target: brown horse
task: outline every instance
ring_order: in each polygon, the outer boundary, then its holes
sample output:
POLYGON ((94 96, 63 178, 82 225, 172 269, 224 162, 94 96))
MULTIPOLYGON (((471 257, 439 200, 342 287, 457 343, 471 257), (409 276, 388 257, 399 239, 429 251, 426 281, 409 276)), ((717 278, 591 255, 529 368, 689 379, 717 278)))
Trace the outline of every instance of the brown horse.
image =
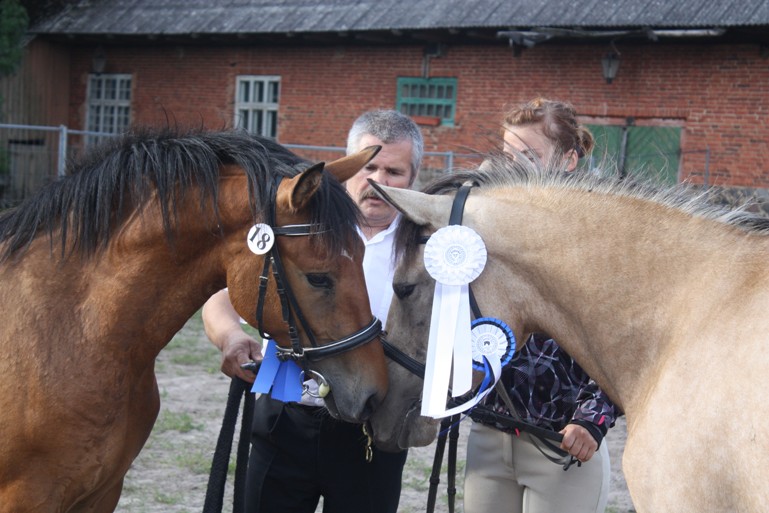
MULTIPOLYGON (((742 211, 728 211, 681 187, 666 189, 624 180, 538 171, 522 163, 501 159, 492 161, 487 171, 453 174, 429 187, 427 194, 381 187, 383 194, 413 222, 403 222, 399 236, 402 257, 394 279, 395 296, 388 318, 388 341, 412 357, 424 362, 434 284, 425 270, 419 239, 446 225, 457 186, 468 180, 475 183, 465 206, 463 224, 475 230, 485 242, 489 257, 483 272, 471 285, 483 315, 500 318, 511 326, 519 342, 531 331, 551 334, 626 413, 628 436, 622 464, 635 507, 640 512, 762 512, 769 503, 769 425, 763 412, 767 401, 763 388, 769 374, 769 222, 742 211)), ((400 366, 390 362, 390 390, 385 402, 371 420, 377 445, 390 448, 425 445, 436 436, 436 421, 419 416, 421 381, 400 366)))
MULTIPOLYGON (((320 347, 345 339, 373 323, 362 271, 363 246, 355 230, 360 214, 340 183, 359 170, 375 153, 375 149, 327 165, 311 166, 275 142, 236 131, 215 132, 132 134, 92 154, 65 179, 51 184, 17 208, 0 216, 0 298, 3 320, 0 330, 0 512, 111 512, 118 502, 125 473, 147 439, 160 407, 154 368, 155 357, 211 294, 227 286, 236 308, 249 323, 256 324, 257 296, 264 258, 248 250, 248 230, 271 213, 276 231, 281 227, 297 236, 275 238, 282 263, 283 286, 293 291, 292 313, 304 312, 307 323, 297 327, 303 346, 313 339, 320 347)), ((386 364, 379 341, 359 345, 309 364, 332 385, 326 403, 334 415, 350 421, 363 421, 387 392, 386 364)), ((270 272, 262 309, 262 329, 274 336, 281 346, 291 347, 273 276, 270 272)))

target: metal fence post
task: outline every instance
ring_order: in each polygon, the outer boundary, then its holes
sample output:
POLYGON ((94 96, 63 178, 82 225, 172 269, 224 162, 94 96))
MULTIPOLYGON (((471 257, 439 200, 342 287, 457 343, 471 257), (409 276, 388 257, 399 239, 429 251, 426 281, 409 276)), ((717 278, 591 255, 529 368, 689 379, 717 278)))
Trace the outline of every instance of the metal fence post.
POLYGON ((68 135, 68 128, 64 125, 59 125, 59 143, 58 150, 57 173, 58 178, 65 176, 66 164, 67 149, 68 135))

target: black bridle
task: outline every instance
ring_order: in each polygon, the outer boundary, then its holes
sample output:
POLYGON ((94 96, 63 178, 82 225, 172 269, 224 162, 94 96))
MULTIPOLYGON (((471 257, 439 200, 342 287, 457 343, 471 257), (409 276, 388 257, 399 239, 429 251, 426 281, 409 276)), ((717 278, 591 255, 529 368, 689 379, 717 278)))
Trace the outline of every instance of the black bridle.
MULTIPOLYGON (((486 424, 497 424, 516 431, 523 431, 542 442, 548 449, 559 456, 554 457, 546 453, 535 443, 544 456, 555 463, 562 464, 566 471, 576 460, 553 443, 561 444, 563 437, 560 433, 525 422, 517 414, 502 381, 498 381, 495 388, 509 410, 509 414, 498 414, 491 406, 484 404, 475 405, 467 414, 472 420, 486 424)), ((436 447, 428 495, 427 512, 432 513, 434 509, 447 434, 449 438, 448 485, 449 513, 454 511, 456 460, 460 415, 456 414, 442 419, 436 447)), ((411 373, 423 379, 425 374, 425 365, 405 353, 387 341, 385 332, 381 338, 385 355, 411 373)), ((465 203, 474 184, 466 183, 459 187, 453 201, 448 225, 461 225, 465 203)), ((476 319, 483 317, 473 294, 472 287, 468 285, 471 310, 476 319)), ((420 237, 419 244, 425 244, 430 237, 420 237)), ((452 398, 448 403, 452 407, 459 404, 452 398)))
MULTIPOLYGON (((261 338, 269 338, 261 329, 265 297, 271 268, 280 300, 283 320, 288 326, 288 333, 291 344, 290 348, 277 346, 277 357, 282 360, 294 360, 306 366, 306 361, 316 361, 354 349, 379 337, 382 330, 381 321, 374 317, 369 324, 352 334, 323 346, 319 346, 311 328, 299 305, 286 277, 279 251, 277 240, 264 256, 264 264, 260 279, 258 298, 256 309, 256 319, 261 338), (297 327, 297 319, 309 341, 311 347, 303 347, 297 327)), ((276 226, 276 195, 281 178, 277 178, 270 190, 270 205, 266 221, 272 229, 275 236, 308 236, 312 234, 310 224, 276 226)))

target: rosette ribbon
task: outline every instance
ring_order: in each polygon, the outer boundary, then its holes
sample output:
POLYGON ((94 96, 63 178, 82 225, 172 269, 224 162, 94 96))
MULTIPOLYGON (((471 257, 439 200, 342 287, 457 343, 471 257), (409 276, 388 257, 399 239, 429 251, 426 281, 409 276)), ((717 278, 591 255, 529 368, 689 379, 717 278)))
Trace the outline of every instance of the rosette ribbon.
POLYGON ((449 388, 455 398, 471 390, 472 380, 471 316, 469 297, 469 284, 481 274, 487 259, 486 247, 479 235, 469 227, 458 225, 450 225, 436 231, 430 238, 425 246, 424 259, 426 270, 436 280, 426 362, 421 415, 438 418, 450 415, 446 410, 446 396, 449 388))
POLYGON ((285 402, 297 402, 301 400, 303 391, 302 382, 303 371, 295 361, 278 359, 275 340, 269 339, 266 347, 261 365, 251 390, 255 393, 271 393, 271 398, 285 402))

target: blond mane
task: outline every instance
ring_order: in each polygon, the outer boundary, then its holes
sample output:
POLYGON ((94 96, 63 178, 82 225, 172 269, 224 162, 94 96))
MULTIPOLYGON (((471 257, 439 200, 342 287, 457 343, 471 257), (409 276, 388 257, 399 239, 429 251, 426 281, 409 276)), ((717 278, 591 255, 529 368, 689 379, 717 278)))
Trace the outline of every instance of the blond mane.
POLYGON ((715 202, 708 188, 687 184, 667 185, 634 176, 620 177, 600 171, 566 173, 560 169, 538 166, 525 159, 516 159, 504 154, 491 155, 477 170, 463 170, 441 177, 425 187, 424 192, 432 194, 438 193, 443 194, 456 188, 468 180, 483 188, 536 187, 586 191, 611 196, 624 196, 655 203, 679 210, 687 215, 709 219, 749 231, 769 235, 769 219, 745 210, 752 205, 746 202, 734 208, 715 202))

